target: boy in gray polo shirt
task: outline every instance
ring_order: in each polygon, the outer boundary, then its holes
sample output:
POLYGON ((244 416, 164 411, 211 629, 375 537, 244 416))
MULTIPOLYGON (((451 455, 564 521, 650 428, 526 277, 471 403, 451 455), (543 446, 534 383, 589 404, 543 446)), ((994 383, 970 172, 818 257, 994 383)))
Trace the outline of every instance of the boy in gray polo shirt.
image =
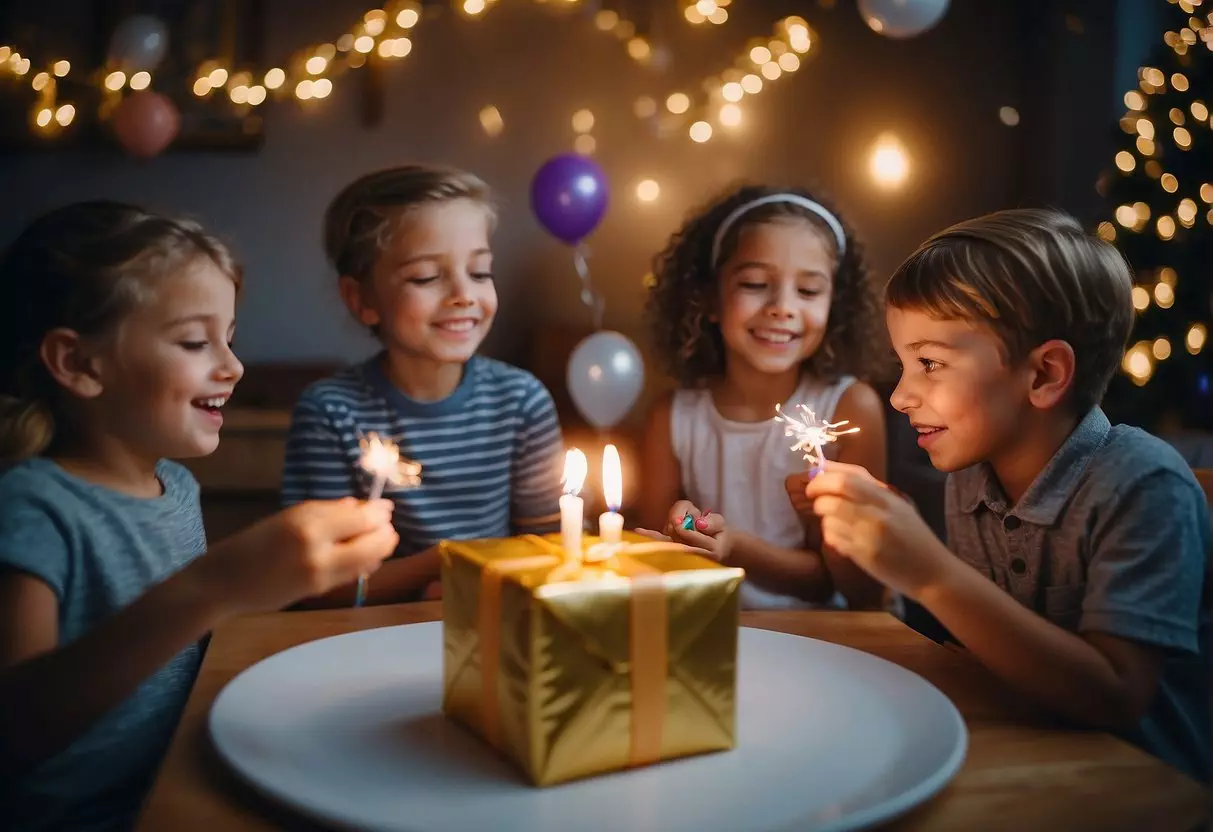
POLYGON ((860 468, 835 464, 806 488, 829 545, 928 610, 983 664, 1022 694, 1061 716, 1117 733, 1205 783, 1210 778, 1210 518, 1205 495, 1190 470, 1168 444, 1136 428, 1111 425, 1097 404, 1121 358, 1133 319, 1130 270, 1114 248, 1086 234, 1074 220, 1051 210, 1003 211, 959 224, 926 241, 893 275, 887 289, 887 324, 904 371, 891 403, 910 418, 935 467, 947 472, 947 549, 908 504, 860 468))

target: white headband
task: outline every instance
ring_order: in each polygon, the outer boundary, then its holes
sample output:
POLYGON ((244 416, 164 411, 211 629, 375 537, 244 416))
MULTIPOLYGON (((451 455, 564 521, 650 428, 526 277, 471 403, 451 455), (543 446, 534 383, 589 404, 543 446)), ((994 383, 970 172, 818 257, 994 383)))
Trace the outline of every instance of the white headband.
POLYGON ((822 205, 806 197, 792 193, 778 193, 757 198, 743 204, 730 213, 721 223, 713 239, 711 258, 712 269, 719 265, 720 250, 724 238, 731 228, 743 215, 760 206, 776 203, 792 204, 804 208, 817 216, 827 224, 835 236, 838 247, 838 257, 842 257, 846 250, 846 234, 839 220, 822 205))

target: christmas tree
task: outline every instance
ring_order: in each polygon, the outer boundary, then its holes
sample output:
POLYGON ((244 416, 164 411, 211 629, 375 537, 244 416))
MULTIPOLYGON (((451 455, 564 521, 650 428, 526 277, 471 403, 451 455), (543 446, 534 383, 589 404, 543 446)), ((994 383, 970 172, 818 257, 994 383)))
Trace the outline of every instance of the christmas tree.
POLYGON ((1213 112, 1213 13, 1201 8, 1201 0, 1168 0, 1166 33, 1138 74, 1139 85, 1123 95, 1127 110, 1120 122, 1114 166, 1101 177, 1100 191, 1108 200, 1111 218, 1099 225, 1099 236, 1119 246, 1136 273, 1133 299, 1138 315, 1122 364, 1122 372, 1114 378, 1104 405, 1113 421, 1123 421, 1157 431, 1213 427, 1213 400, 1210 395, 1212 349, 1207 345, 1213 308, 1213 112))

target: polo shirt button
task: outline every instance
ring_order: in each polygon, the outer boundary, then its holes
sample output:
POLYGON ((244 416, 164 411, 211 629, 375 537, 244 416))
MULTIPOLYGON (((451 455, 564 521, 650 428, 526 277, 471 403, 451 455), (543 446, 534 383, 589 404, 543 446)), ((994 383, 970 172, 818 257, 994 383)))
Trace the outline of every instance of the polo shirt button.
POLYGON ((1016 557, 1012 560, 1010 565, 1013 572, 1017 575, 1023 575, 1026 571, 1026 562, 1021 558, 1016 557))
POLYGON ((1020 519, 1014 516, 1007 516, 1003 522, 1004 528, 1009 531, 1013 531, 1019 528, 1021 524, 1020 519))

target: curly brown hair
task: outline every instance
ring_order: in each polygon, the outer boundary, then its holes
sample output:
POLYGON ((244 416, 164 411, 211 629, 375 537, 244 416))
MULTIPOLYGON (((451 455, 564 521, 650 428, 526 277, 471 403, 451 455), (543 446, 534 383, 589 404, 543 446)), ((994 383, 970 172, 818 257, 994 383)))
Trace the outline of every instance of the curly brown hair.
MULTIPOLYGON (((720 327, 709 319, 719 302, 717 265, 711 262, 713 238, 724 219, 742 204, 771 195, 785 193, 796 194, 823 205, 842 223, 846 241, 845 252, 836 266, 827 330, 820 348, 803 362, 803 370, 826 380, 849 374, 868 380, 880 375, 888 351, 880 293, 870 277, 860 241, 827 199, 806 189, 741 184, 693 213, 653 261, 654 281, 644 308, 652 343, 666 371, 684 387, 695 387, 725 372, 725 351, 720 327)), ((722 264, 733 255, 742 228, 782 217, 802 217, 825 236, 836 255, 835 235, 819 216, 793 203, 777 202, 755 207, 735 223, 722 240, 719 259, 722 264)))

